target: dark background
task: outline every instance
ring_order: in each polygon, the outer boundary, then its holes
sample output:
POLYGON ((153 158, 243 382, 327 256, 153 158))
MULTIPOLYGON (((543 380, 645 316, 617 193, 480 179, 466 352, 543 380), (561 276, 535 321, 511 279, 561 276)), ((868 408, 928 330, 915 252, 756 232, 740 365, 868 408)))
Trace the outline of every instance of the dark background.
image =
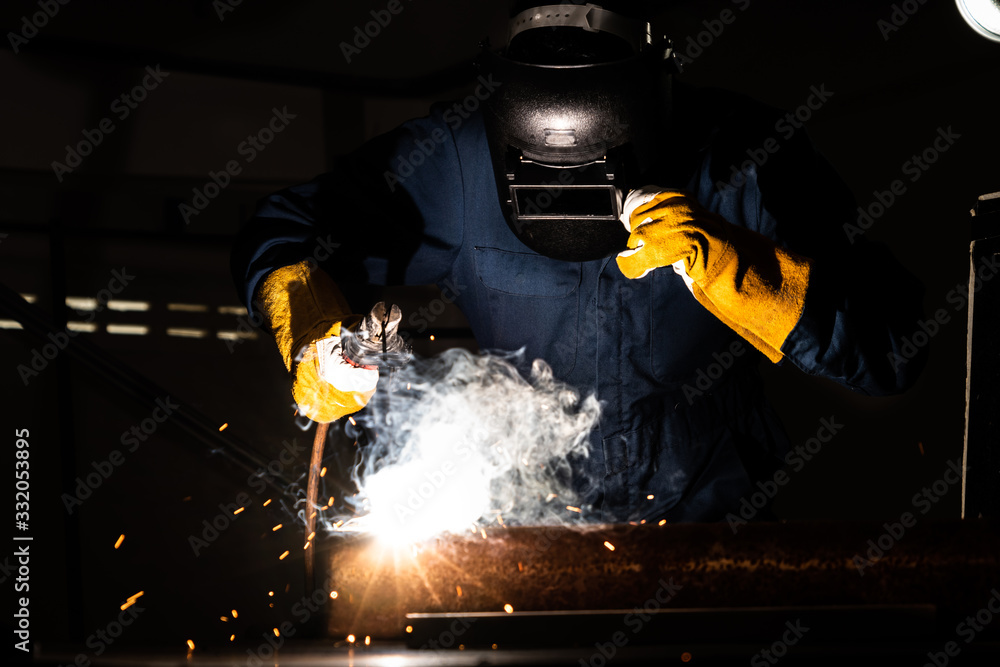
MULTIPOLYGON (((244 1, 219 16, 220 3, 201 0, 127 2, 71 0, 14 54, 7 35, 40 9, 35 2, 5 2, 0 14, 5 49, 0 51, 0 281, 51 315, 63 297, 94 297, 123 266, 135 277, 117 298, 147 304, 142 311, 103 310, 94 320, 96 330, 79 335, 142 374, 173 399, 189 405, 268 462, 292 439, 307 447, 313 437, 295 426, 286 374, 272 342, 264 336, 239 337, 238 300, 228 274, 228 246, 258 197, 324 172, 331 157, 424 112, 433 100, 463 97, 473 89, 476 45, 505 14, 506 3, 402 0, 404 10, 348 64, 340 47, 386 2, 244 1), (240 142, 266 125, 275 106, 297 117, 204 211, 184 225, 177 207, 235 158, 240 142), (109 115, 116 127, 78 168, 58 182, 51 166, 109 115), (114 99, 142 81, 145 67, 158 65, 170 75, 123 121, 109 110, 114 99), (111 333, 109 323, 146 326, 143 336, 111 333), (200 339, 167 334, 177 327, 204 332, 200 339), (205 306, 195 313, 169 309, 177 303, 205 306)), ((892 2, 759 2, 712 1, 664 2, 660 26, 693 61, 682 76, 686 82, 740 91, 771 105, 791 109, 804 103, 814 85, 835 93, 806 125, 815 142, 866 207, 897 178, 908 188, 866 234, 883 243, 925 284, 927 312, 947 308, 952 318, 931 341, 930 363, 916 387, 902 397, 869 399, 788 368, 765 368, 769 392, 796 444, 815 434, 821 418, 833 416, 844 428, 777 496, 774 509, 781 518, 895 518, 912 507, 910 498, 963 455, 966 315, 945 300, 950 290, 968 281, 969 212, 979 195, 998 190, 995 76, 1000 62, 1000 45, 985 41, 963 23, 953 2, 930 0, 887 36, 877 22, 891 20, 892 2), (913 184, 901 166, 949 127, 962 137, 913 184), (737 17, 699 53, 688 46, 726 8, 737 17)), ((230 636, 255 642, 301 594, 300 554, 279 563, 277 554, 302 546, 290 517, 249 487, 248 473, 168 420, 70 515, 59 497, 121 445, 121 434, 150 416, 153 408, 62 353, 25 386, 17 371, 43 343, 0 316, 3 423, 12 450, 14 428, 30 430, 33 641, 81 640, 114 619, 126 597, 144 589, 143 611, 121 641, 157 641, 180 651, 189 637, 203 646, 230 636), (196 559, 187 539, 242 492, 252 497, 246 512, 196 559), (243 621, 218 619, 239 605, 243 621)), ((417 343, 424 354, 467 344, 460 314, 448 310, 417 343)), ((412 312, 438 294, 432 287, 393 294, 412 312)), ((959 517, 962 492, 953 487, 930 516, 959 517)), ((305 455, 283 472, 293 479, 304 471, 305 455)))

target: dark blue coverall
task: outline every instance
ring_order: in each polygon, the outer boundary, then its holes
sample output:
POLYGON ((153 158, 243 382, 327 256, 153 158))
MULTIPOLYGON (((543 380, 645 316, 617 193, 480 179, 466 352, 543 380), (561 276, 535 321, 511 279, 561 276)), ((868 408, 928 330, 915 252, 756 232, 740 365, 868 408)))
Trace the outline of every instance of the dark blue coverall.
MULTIPOLYGON (((622 276, 613 257, 581 263, 555 261, 530 251, 510 232, 499 203, 481 114, 445 104, 339 159, 332 172, 264 199, 240 236, 232 255, 232 271, 243 301, 253 314, 255 288, 270 270, 319 255, 316 249, 340 244, 323 266, 339 285, 438 284, 454 294, 482 349, 525 350, 527 360, 542 358, 552 366, 555 375, 586 393, 595 392, 604 407, 599 425, 591 434, 591 456, 584 464, 597 485, 589 499, 605 520, 717 521, 736 510, 741 499, 756 490, 754 483, 780 467, 788 448, 787 435, 765 399, 757 367, 762 355, 702 307, 669 266, 634 281, 622 276)), ((858 213, 850 192, 812 146, 803 129, 780 113, 735 94, 674 85, 669 144, 662 149, 663 165, 656 185, 686 191, 732 224, 752 229, 815 261, 804 312, 782 347, 784 358, 808 374, 826 377, 867 395, 900 393, 913 383, 923 364, 923 354, 899 364, 902 337, 912 334, 922 314, 922 288, 882 246, 849 236, 842 226, 855 223, 858 213)))

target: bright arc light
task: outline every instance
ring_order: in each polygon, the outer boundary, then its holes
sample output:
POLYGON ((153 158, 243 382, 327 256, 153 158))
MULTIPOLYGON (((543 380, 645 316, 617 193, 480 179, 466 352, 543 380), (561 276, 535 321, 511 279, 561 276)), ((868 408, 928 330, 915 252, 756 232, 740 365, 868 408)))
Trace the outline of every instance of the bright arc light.
POLYGON ((490 508, 490 481, 485 462, 469 447, 462 444, 460 429, 454 425, 436 424, 422 430, 413 452, 406 460, 388 466, 365 478, 361 491, 367 502, 368 514, 354 521, 354 527, 371 532, 381 541, 396 546, 422 541, 441 533, 459 533, 464 531, 490 508))

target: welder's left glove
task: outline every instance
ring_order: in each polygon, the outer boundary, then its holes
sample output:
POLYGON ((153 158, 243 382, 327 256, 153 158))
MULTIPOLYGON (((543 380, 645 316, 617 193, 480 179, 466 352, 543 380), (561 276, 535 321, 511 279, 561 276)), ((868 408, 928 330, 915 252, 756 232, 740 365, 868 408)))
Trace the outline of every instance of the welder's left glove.
POLYGON ((269 273, 256 293, 259 307, 274 337, 286 366, 293 376, 292 393, 301 414, 319 423, 331 422, 361 410, 375 393, 379 374, 377 368, 360 367, 347 361, 343 355, 342 342, 345 330, 359 321, 359 317, 351 314, 348 304, 332 279, 321 268, 312 268, 307 260, 297 264, 279 268, 269 273))
POLYGON ((812 261, 785 250, 763 235, 732 224, 704 208, 692 197, 681 192, 648 186, 630 193, 625 202, 622 222, 631 233, 627 249, 616 258, 620 269, 627 278, 641 278, 654 269, 671 265, 701 304, 775 363, 783 358, 780 348, 802 314, 812 261))

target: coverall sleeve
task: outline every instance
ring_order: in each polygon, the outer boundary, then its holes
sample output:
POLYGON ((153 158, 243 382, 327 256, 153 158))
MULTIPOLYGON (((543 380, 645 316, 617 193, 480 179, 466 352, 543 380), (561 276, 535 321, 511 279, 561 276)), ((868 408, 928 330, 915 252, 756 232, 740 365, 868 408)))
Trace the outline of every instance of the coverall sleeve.
POLYGON ((895 259, 885 246, 857 233, 858 206, 848 188, 800 129, 758 168, 756 213, 759 231, 814 261, 803 313, 781 348, 786 359, 808 374, 830 378, 854 390, 871 395, 886 395, 902 392, 914 384, 927 359, 926 347, 907 359, 902 350, 904 337, 912 337, 923 315, 923 286, 895 259))
POLYGON ((254 315, 254 294, 260 282, 274 269, 307 260, 316 261, 337 283, 379 285, 428 284, 440 281, 447 274, 461 242, 464 207, 462 176, 456 143, 444 106, 435 106, 428 117, 407 122, 395 130, 371 140, 354 152, 337 159, 331 171, 308 183, 283 190, 260 201, 253 217, 243 226, 231 254, 231 274, 244 305, 254 315))

